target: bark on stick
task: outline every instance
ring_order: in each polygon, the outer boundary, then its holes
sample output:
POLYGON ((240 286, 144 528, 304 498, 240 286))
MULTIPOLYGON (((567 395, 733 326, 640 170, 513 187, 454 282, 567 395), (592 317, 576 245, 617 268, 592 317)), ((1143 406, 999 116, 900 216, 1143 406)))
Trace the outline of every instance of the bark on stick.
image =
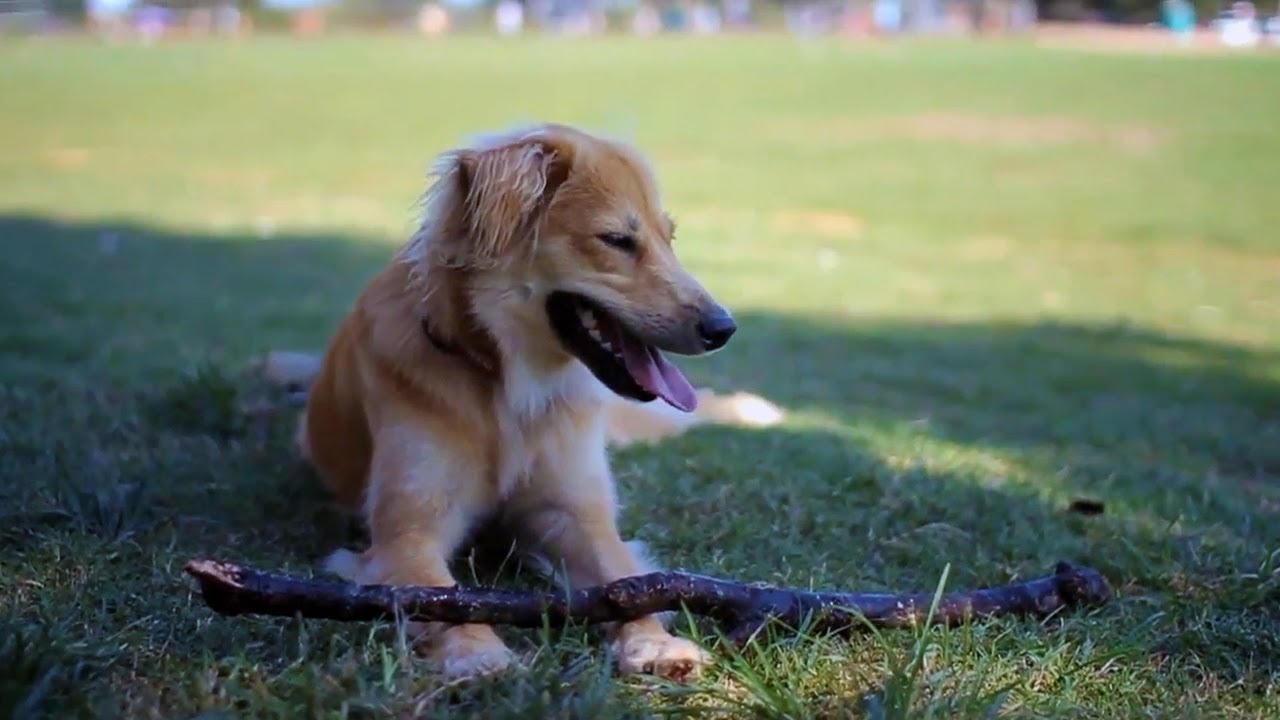
MULTIPOLYGON (((628 621, 659 612, 684 610, 719 621, 731 638, 741 641, 768 622, 779 621, 793 628, 806 622, 817 631, 848 631, 871 625, 890 628, 916 626, 926 621, 935 593, 856 593, 798 590, 678 572, 658 572, 626 578, 607 584, 558 593, 461 586, 441 587, 358 585, 343 581, 303 578, 260 571, 214 560, 198 559, 188 563, 185 570, 198 581, 204 601, 212 610, 225 615, 255 614, 351 621, 366 621, 403 619, 512 626, 525 628, 628 621)), ((1059 562, 1052 575, 1008 585, 949 592, 941 597, 932 622, 951 625, 1006 615, 1044 617, 1063 610, 1100 606, 1113 594, 1107 580, 1095 569, 1059 562)))

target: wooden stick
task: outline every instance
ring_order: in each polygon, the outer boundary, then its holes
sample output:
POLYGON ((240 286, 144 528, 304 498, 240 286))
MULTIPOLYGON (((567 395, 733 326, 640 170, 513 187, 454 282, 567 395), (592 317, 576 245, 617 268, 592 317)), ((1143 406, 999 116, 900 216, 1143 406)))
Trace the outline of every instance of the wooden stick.
MULTIPOLYGON (((780 621, 794 628, 808 621, 817 631, 848 632, 866 624, 890 628, 914 626, 926 621, 934 593, 885 594, 806 591, 743 583, 679 572, 657 572, 561 593, 517 591, 491 588, 366 585, 269 573, 199 558, 188 563, 185 570, 198 581, 204 601, 212 610, 225 615, 251 614, 359 621, 404 619, 513 626, 527 628, 626 621, 661 612, 687 610, 723 623, 731 640, 743 642, 768 622, 780 621)), ((1095 569, 1059 562, 1052 575, 1015 584, 943 594, 932 621, 950 625, 1005 615, 1047 616, 1064 609, 1100 606, 1113 594, 1107 580, 1095 569)))

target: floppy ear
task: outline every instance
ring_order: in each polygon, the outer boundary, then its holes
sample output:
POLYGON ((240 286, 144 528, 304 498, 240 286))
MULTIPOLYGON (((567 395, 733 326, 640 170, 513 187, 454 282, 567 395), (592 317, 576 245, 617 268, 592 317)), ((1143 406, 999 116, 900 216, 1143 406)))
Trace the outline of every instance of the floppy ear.
POLYGON ((421 239, 437 244, 451 263, 467 265, 489 264, 518 250, 517 245, 531 234, 558 187, 568 178, 571 160, 565 149, 554 147, 543 138, 529 138, 485 149, 460 149, 444 154, 434 169, 440 177, 430 194, 429 215, 434 216, 435 232, 424 232, 437 237, 421 239))

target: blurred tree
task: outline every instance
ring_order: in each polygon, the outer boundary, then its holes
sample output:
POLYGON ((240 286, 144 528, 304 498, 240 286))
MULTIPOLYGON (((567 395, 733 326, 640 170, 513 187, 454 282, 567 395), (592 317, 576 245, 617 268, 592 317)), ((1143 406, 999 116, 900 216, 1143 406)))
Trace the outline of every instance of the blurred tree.
MULTIPOLYGON (((1036 0, 1038 16, 1041 20, 1068 21, 1079 21, 1095 17, 1103 20, 1122 23, 1147 23, 1160 21, 1161 0, 1036 0)), ((1195 7, 1199 24, 1206 23, 1220 13, 1226 4, 1220 0, 1190 0, 1195 7)))
POLYGON ((47 8, 50 14, 62 20, 78 24, 84 23, 87 18, 87 7, 86 0, 47 0, 47 8))

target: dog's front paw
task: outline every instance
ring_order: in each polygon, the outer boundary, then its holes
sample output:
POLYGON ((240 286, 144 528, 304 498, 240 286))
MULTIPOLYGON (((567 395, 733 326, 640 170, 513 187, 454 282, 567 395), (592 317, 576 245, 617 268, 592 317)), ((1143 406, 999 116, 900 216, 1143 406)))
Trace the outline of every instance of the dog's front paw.
POLYGON ((458 638, 458 630, 454 629, 452 638, 447 632, 443 643, 433 654, 433 661, 439 675, 448 682, 464 681, 499 674, 517 665, 515 654, 495 636, 491 638, 475 638, 464 635, 458 638))
POLYGON ((654 675, 677 681, 691 680, 699 676, 703 667, 711 661, 711 656, 690 640, 663 634, 645 634, 622 639, 614 643, 613 650, 618 659, 619 671, 623 674, 641 674, 654 675))
POLYGON ((499 674, 511 668, 515 663, 514 654, 506 648, 491 648, 464 655, 444 657, 439 663, 439 672, 444 680, 451 682, 471 680, 499 674))

